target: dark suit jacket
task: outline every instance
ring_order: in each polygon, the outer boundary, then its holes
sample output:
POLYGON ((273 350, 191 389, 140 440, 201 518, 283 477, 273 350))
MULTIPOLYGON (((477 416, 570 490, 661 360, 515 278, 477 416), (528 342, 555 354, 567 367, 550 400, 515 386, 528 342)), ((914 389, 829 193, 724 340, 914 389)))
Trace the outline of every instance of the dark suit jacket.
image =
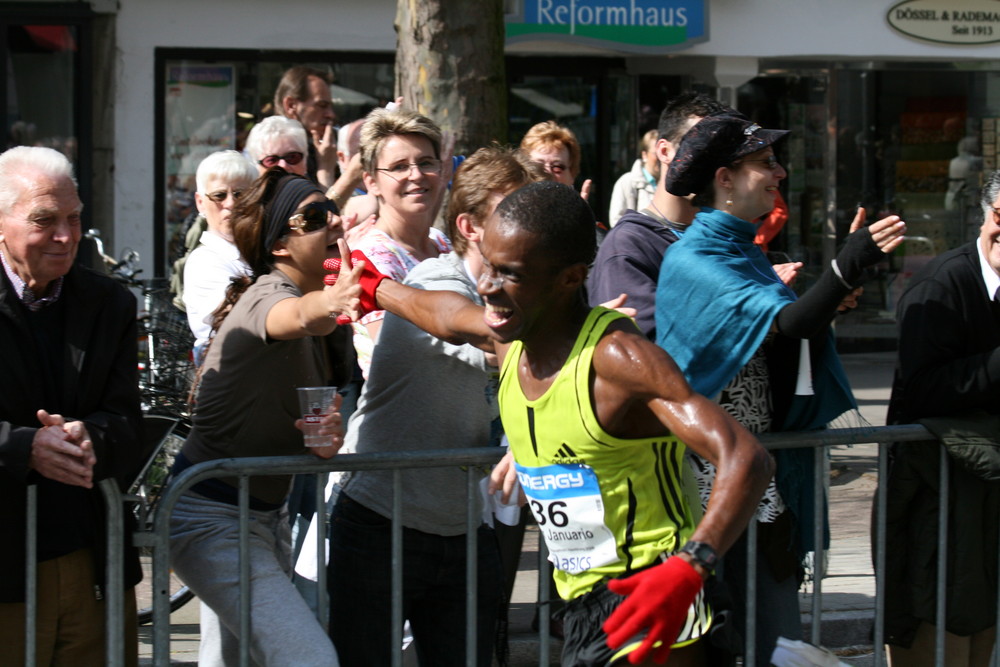
MULTIPOLYGON (((899 301, 899 359, 887 419, 889 424, 904 424, 930 417, 961 417, 979 413, 1000 415, 1000 308, 986 292, 975 242, 939 255, 918 274, 899 301)), ((909 647, 919 621, 934 623, 939 492, 940 444, 936 442, 898 444, 893 447, 888 482, 886 602, 886 642, 909 647)), ((998 524, 1000 520, 1000 487, 955 448, 948 449, 951 460, 946 626, 949 632, 966 636, 994 625, 996 618, 998 524)))
MULTIPOLYGON (((137 334, 135 297, 122 286, 107 277, 76 265, 66 276, 59 303, 49 307, 58 311, 61 331, 45 333, 48 338, 61 342, 62 358, 44 363, 38 336, 31 332, 28 311, 20 302, 4 271, 0 270, 0 401, 0 572, 0 602, 21 601, 24 595, 26 485, 39 485, 39 559, 54 558, 88 545, 97 556, 97 585, 103 582, 103 500, 99 490, 65 485, 42 477, 28 466, 32 440, 39 425, 35 412, 40 408, 72 420, 84 420, 93 442, 96 456, 95 481, 113 476, 124 490, 138 470, 148 451, 142 437, 142 421, 137 380, 137 334), (62 377, 55 381, 51 368, 62 377)), ((126 587, 138 583, 138 563, 133 553, 127 560, 126 587)))

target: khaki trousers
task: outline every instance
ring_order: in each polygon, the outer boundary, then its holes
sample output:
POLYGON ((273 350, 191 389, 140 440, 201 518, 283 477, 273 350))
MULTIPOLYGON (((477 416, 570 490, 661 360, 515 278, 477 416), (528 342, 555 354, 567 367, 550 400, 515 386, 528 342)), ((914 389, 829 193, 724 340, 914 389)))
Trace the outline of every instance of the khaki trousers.
MULTIPOLYGON (((945 631, 945 667, 987 667, 990 661, 995 640, 995 628, 990 628, 969 636, 960 636, 945 631)), ((919 626, 912 646, 908 649, 892 645, 887 645, 887 650, 890 667, 933 667, 935 658, 935 626, 929 623, 923 622, 919 626)))
MULTIPOLYGON (((102 667, 105 663, 105 601, 95 599, 95 581, 93 559, 90 549, 81 549, 61 557, 44 561, 38 564, 38 572, 36 665, 45 666, 102 667)), ((25 603, 0 603, 0 644, 3 648, 3 663, 15 666, 23 665, 25 661, 25 603)), ((138 646, 136 612, 134 589, 126 589, 125 594, 125 657, 127 665, 134 666, 138 664, 138 646)))

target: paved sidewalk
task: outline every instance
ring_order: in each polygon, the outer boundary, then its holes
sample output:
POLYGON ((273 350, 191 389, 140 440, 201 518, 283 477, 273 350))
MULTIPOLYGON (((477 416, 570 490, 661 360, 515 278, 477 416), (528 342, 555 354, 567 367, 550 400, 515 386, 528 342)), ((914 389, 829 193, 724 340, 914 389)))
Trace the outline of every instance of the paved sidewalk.
MULTIPOLYGON (((822 581, 823 603, 822 644, 837 650, 846 664, 862 667, 872 664, 871 641, 875 585, 870 553, 869 528, 872 501, 877 481, 877 446, 871 444, 831 448, 831 476, 830 507, 832 544, 828 554, 827 575, 822 581)), ((510 627, 512 667, 538 665, 538 635, 531 631, 537 588, 537 529, 526 533, 520 568, 512 597, 510 627)), ((892 352, 841 355, 863 417, 874 426, 884 425, 895 356, 892 352)), ((198 602, 194 601, 172 615, 171 661, 177 664, 195 664, 197 660, 198 634, 198 602)), ((151 627, 140 628, 140 664, 149 664, 151 627)), ((811 608, 811 590, 808 583, 800 595, 807 640, 811 608)), ((552 643, 551 664, 558 664, 560 645, 555 639, 552 643)))

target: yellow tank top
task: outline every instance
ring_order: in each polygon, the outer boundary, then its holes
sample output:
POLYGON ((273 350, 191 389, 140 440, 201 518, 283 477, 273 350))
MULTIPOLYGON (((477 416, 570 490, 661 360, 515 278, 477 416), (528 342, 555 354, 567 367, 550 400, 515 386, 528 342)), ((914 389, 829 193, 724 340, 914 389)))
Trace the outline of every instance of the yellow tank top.
POLYGON ((599 425, 591 402, 590 381, 594 348, 611 322, 626 315, 601 307, 591 310, 568 358, 552 385, 537 400, 527 401, 521 389, 516 368, 524 348, 519 340, 511 345, 502 367, 499 394, 501 417, 518 469, 518 476, 547 545, 555 569, 554 576, 560 595, 566 599, 578 597, 605 579, 621 576, 652 563, 662 553, 676 551, 693 532, 695 522, 681 488, 684 444, 672 436, 625 440, 608 435, 599 425))

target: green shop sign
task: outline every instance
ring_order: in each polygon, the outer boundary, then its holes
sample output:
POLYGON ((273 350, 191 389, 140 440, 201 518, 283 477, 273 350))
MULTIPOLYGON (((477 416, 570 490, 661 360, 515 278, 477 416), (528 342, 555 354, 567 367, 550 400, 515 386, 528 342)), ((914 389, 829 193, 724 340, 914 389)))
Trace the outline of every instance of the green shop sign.
POLYGON ((529 41, 565 41, 628 52, 645 53, 660 53, 680 50, 709 38, 704 0, 515 0, 515 11, 507 15, 506 32, 506 43, 529 41))

